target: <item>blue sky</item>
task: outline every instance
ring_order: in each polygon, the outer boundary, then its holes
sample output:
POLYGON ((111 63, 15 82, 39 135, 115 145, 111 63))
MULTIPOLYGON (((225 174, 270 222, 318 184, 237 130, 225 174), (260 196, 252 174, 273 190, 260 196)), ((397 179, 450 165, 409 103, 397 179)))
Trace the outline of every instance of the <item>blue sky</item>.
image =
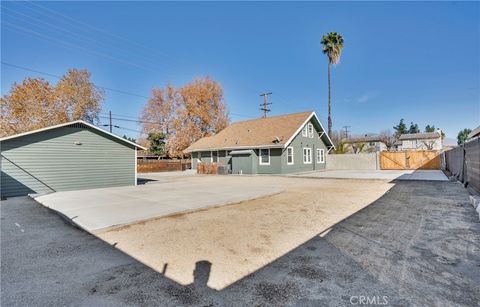
MULTIPOLYGON (((169 83, 179 86, 199 76, 207 75, 221 82, 233 121, 260 116, 261 91, 272 91, 272 115, 315 109, 326 127, 327 112, 327 58, 321 52, 320 37, 331 30, 341 33, 346 41, 341 61, 332 71, 332 117, 335 131, 347 124, 354 134, 375 133, 383 129, 390 129, 403 117, 407 123, 413 121, 423 128, 427 123, 442 128, 450 138, 455 138, 460 129, 477 127, 480 123, 480 28, 479 3, 465 2, 392 2, 280 2, 250 2, 246 3, 224 2, 106 2, 2 2, 1 61, 56 75, 63 75, 68 68, 88 68, 92 73, 92 80, 96 84, 148 97, 151 89, 169 83)), ((107 91, 102 114, 112 113, 133 119, 137 118, 146 102, 145 98, 107 91)), ((56 83, 55 78, 2 65, 1 94, 8 93, 12 83, 28 76, 39 76, 56 83)), ((135 122, 113 121, 116 125, 133 130, 116 129, 115 133, 135 136, 140 128, 135 122)))

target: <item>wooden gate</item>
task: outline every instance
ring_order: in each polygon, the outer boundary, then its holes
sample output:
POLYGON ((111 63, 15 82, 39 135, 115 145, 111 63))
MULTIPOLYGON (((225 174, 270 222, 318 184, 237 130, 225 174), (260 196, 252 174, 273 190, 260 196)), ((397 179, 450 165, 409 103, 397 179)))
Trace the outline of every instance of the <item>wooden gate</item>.
POLYGON ((382 151, 380 154, 380 168, 386 170, 404 170, 427 169, 440 169, 440 156, 438 151, 426 150, 418 150, 416 151, 398 151, 394 152, 382 151))

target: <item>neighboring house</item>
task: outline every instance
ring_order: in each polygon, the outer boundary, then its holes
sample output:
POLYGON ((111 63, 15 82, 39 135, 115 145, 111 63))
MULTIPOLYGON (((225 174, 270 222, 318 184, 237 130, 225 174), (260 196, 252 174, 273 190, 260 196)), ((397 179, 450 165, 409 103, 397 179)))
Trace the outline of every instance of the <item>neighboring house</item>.
POLYGON ((26 195, 32 193, 47 193, 61 191, 99 188, 116 186, 137 185, 136 154, 137 149, 146 149, 139 145, 94 126, 84 121, 79 120, 6 137, 0 138, 1 158, 1 175, 0 182, 1 196, 6 197, 26 195))
POLYGON ((325 168, 326 155, 330 148, 334 148, 333 144, 315 113, 310 111, 301 113, 291 114, 237 122, 232 124, 215 135, 200 139, 184 151, 192 154, 192 169, 200 162, 216 162, 227 165, 233 174, 274 174, 310 171, 325 168))
POLYGON ((384 151, 388 149, 386 145, 383 141, 382 136, 376 135, 371 136, 367 136, 354 138, 347 140, 348 147, 348 151, 354 153, 359 153, 354 151, 358 150, 363 143, 364 144, 362 148, 361 152, 375 152, 384 151))
POLYGON ((478 127, 471 131, 472 132, 468 135, 467 139, 467 142, 476 139, 480 138, 480 126, 478 126, 478 127))
POLYGON ((442 135, 441 137, 441 132, 442 131, 438 130, 434 132, 421 133, 409 134, 403 134, 400 136, 395 144, 396 150, 442 150, 443 146, 442 135))

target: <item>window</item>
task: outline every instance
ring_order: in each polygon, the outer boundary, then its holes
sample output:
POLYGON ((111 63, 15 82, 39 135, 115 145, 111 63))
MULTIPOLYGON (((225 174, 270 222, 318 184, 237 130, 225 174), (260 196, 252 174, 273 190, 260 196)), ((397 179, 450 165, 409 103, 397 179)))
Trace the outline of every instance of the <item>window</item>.
POLYGON ((293 165, 294 163, 294 156, 293 147, 287 147, 287 164, 289 165, 293 165))
POLYGON ((260 149, 259 162, 260 165, 270 165, 270 149, 260 149))
POLYGON ((308 133, 307 132, 307 126, 304 126, 302 130, 302 135, 303 137, 307 137, 308 133))
POLYGON ((211 154, 211 162, 215 163, 218 162, 218 151, 212 151, 211 154))
POLYGON ((307 126, 308 136, 309 138, 313 138, 314 136, 314 131, 313 126, 310 122, 307 126))
POLYGON ((317 149, 317 163, 325 163, 325 156, 324 149, 317 149))
POLYGON ((375 146, 375 142, 369 142, 369 146, 375 146))
POLYGON ((303 148, 303 160, 304 164, 311 164, 312 162, 312 153, 311 148, 303 148))

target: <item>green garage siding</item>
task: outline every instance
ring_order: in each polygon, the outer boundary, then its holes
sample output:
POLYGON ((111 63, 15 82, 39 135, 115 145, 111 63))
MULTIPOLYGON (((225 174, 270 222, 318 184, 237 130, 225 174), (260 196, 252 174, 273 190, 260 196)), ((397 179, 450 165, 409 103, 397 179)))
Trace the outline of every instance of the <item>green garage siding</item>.
POLYGON ((111 136, 81 124, 72 124, 74 125, 56 128, 1 141, 1 195, 6 197, 24 195, 31 193, 39 193, 107 187, 132 185, 136 184, 136 169, 135 146, 121 141, 111 136))

